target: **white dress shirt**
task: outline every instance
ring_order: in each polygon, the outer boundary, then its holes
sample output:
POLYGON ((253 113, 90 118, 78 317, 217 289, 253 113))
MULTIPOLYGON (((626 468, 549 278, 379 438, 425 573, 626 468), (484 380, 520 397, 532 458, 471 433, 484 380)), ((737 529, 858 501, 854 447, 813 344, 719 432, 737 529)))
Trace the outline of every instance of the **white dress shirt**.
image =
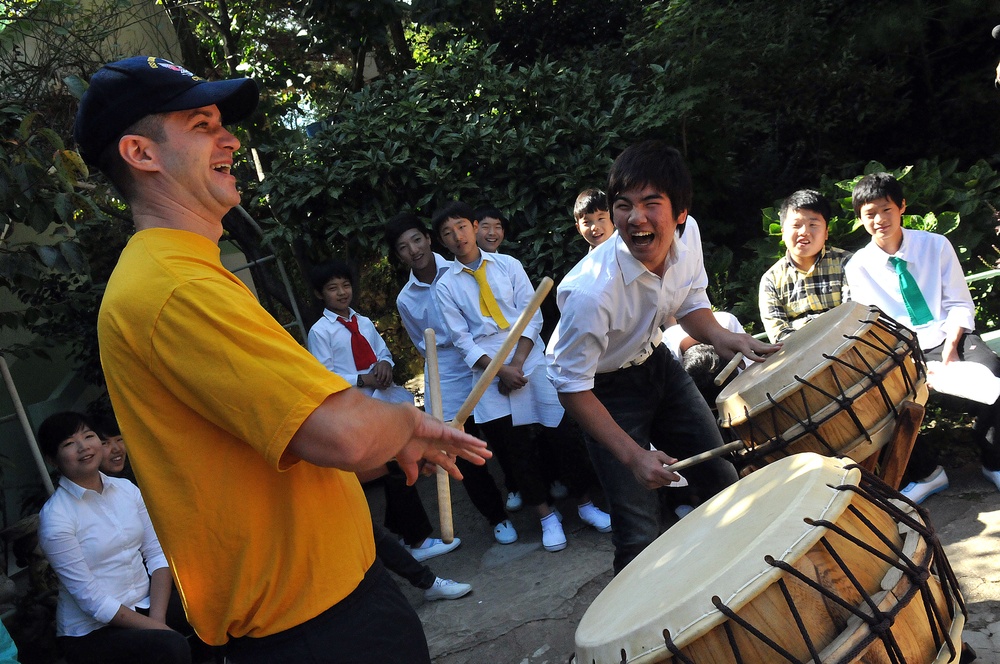
POLYGON ((680 318, 697 309, 712 308, 706 292, 708 281, 704 266, 699 229, 694 219, 688 215, 683 236, 676 236, 666 260, 664 274, 661 279, 633 257, 621 236, 604 242, 575 266, 559 285, 556 297, 562 317, 548 344, 549 376, 558 392, 575 393, 594 389, 594 376, 644 361, 661 341, 661 330, 671 315, 680 318))
POLYGON ((63 477, 56 491, 43 506, 39 516, 39 543, 60 582, 56 619, 56 636, 82 636, 106 626, 122 606, 130 609, 149 608, 150 575, 167 564, 138 488, 126 479, 114 478, 101 474, 103 489, 101 493, 84 488, 63 477))
MULTIPOLYGON (((451 262, 434 252, 436 274, 432 284, 419 281, 411 271, 408 281, 398 295, 396 301, 398 311, 403 324, 411 341, 422 357, 427 358, 423 334, 426 329, 432 328, 435 332, 441 388, 443 417, 446 422, 452 420, 473 387, 473 374, 458 348, 452 343, 449 331, 440 312, 436 296, 437 285, 441 277, 451 267, 451 262)), ((425 378, 427 373, 425 364, 425 378)))
POLYGON ((970 292, 957 256, 950 242, 942 235, 919 230, 903 229, 903 239, 898 252, 890 255, 877 246, 874 240, 857 252, 845 267, 845 273, 850 289, 850 299, 868 305, 875 305, 896 321, 916 332, 921 349, 932 349, 944 342, 949 332, 961 328, 970 332, 975 330, 974 307, 970 292), (892 255, 907 261, 907 269, 915 279, 933 317, 933 321, 914 327, 904 304, 897 274, 889 259, 892 255))
MULTIPOLYGON (((479 286, 474 276, 463 271, 466 266, 456 260, 439 279, 436 291, 439 308, 452 340, 477 381, 483 371, 474 367, 481 356, 494 357, 507 337, 509 330, 501 330, 492 317, 481 314, 479 286)), ((476 406, 474 412, 477 421, 485 423, 511 414, 514 426, 536 423, 551 427, 558 426, 564 412, 552 387, 546 379, 546 364, 539 333, 543 323, 541 312, 536 310, 521 336, 533 340, 533 346, 521 370, 528 379, 527 385, 506 395, 499 394, 497 377, 476 406)), ((533 287, 520 261, 504 254, 481 252, 481 259, 487 262, 487 278, 494 296, 507 322, 512 326, 533 296, 533 287)))
MULTIPOLYGON (((390 351, 370 319, 357 313, 353 309, 349 309, 350 317, 357 321, 360 334, 369 342, 376 357, 376 362, 363 369, 356 368, 351 343, 351 331, 337 319, 341 317, 329 309, 324 309, 323 317, 314 324, 309 332, 307 341, 308 349, 326 368, 342 377, 352 386, 357 386, 359 375, 369 373, 372 367, 379 361, 387 361, 390 365, 394 365, 390 351)), ((383 390, 370 387, 359 388, 367 395, 383 401, 395 403, 413 403, 413 395, 402 387, 393 384, 383 390)))

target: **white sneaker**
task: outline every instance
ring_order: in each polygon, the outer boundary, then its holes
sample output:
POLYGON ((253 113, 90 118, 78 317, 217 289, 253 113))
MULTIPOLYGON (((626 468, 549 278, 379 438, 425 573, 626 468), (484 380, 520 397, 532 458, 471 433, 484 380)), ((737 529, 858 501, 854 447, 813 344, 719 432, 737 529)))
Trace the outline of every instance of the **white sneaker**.
POLYGON ((414 548, 404 544, 403 545, 408 551, 418 562, 422 562, 431 558, 442 555, 451 551, 460 546, 461 542, 460 538, 454 538, 451 543, 444 543, 443 540, 435 538, 426 538, 422 544, 414 548))
POLYGON ((949 481, 945 471, 942 466, 937 466, 933 473, 927 477, 917 482, 912 482, 899 491, 905 496, 915 503, 920 504, 928 497, 934 494, 941 492, 949 487, 949 481))
POLYGON ((581 520, 603 533, 610 532, 612 528, 610 515, 593 505, 592 501, 578 507, 578 514, 581 520))
POLYGON ((501 522, 494 527, 493 532, 496 541, 500 544, 504 545, 514 543, 518 538, 517 532, 509 519, 501 522))
POLYGON ((549 493, 551 497, 556 500, 560 500, 565 499, 568 495, 568 488, 559 481, 557 480, 552 483, 549 493))
POLYGON ((542 533, 542 542, 545 549, 551 552, 560 551, 566 547, 567 541, 560 521, 555 513, 553 513, 541 519, 542 533))
POLYGON ((507 511, 512 512, 519 511, 523 505, 523 501, 519 492, 515 491, 508 493, 505 505, 507 511))
POLYGON ((466 595, 473 589, 470 584, 456 582, 452 580, 437 577, 431 587, 425 590, 424 596, 426 600, 430 601, 442 599, 457 599, 466 595))
POLYGON ((989 470, 985 467, 982 467, 982 474, 997 487, 998 490, 1000 490, 1000 470, 989 470))

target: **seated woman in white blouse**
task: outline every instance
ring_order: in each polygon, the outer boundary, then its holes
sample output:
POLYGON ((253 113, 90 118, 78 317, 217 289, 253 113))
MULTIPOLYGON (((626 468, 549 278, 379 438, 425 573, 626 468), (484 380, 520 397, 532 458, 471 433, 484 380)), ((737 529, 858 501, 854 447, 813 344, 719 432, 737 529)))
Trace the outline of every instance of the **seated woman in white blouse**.
POLYGON ((126 662, 175 664, 191 662, 190 647, 183 636, 166 625, 165 617, 172 584, 170 572, 138 488, 127 480, 105 476, 98 469, 104 457, 102 442, 84 415, 65 411, 45 419, 38 431, 39 445, 46 459, 56 467, 61 476, 57 489, 40 511, 39 542, 60 582, 56 619, 57 636, 68 664, 126 662))

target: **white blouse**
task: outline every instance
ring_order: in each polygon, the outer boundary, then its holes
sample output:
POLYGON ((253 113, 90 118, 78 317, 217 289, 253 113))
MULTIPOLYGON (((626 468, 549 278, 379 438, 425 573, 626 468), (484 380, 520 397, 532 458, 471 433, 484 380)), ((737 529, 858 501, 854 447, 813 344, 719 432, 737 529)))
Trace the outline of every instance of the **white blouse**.
POLYGON ((122 606, 132 609, 149 607, 150 577, 155 570, 167 567, 167 562, 151 523, 139 489, 126 479, 108 477, 102 473, 103 489, 101 493, 81 487, 63 476, 57 489, 40 511, 39 540, 42 549, 59 579, 56 625, 57 636, 82 636, 106 626, 122 606))

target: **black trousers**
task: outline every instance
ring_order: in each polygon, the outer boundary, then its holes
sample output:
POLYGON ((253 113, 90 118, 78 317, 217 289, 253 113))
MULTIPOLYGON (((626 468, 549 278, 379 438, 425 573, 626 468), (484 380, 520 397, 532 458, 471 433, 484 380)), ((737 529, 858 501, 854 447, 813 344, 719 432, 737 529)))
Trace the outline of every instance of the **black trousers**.
POLYGON ((415 485, 408 486, 403 472, 395 462, 387 463, 389 474, 382 478, 386 502, 384 524, 387 529, 401 537, 408 546, 417 546, 432 534, 433 528, 430 522, 415 485))
MULTIPOLYGON (((981 463, 989 470, 1000 470, 1000 398, 993 406, 965 400, 959 400, 977 419, 974 428, 974 434, 980 449, 981 463), (986 435, 991 427, 996 427, 993 444, 987 440, 986 435)), ((959 360, 981 363, 996 376, 1000 377, 1000 359, 977 334, 964 334, 958 345, 959 360)), ((939 462, 937 453, 920 440, 914 446, 903 483, 923 479, 933 472, 939 462)), ((943 344, 923 352, 926 361, 941 361, 943 344)))
POLYGON ((376 554, 388 570, 402 577, 415 587, 426 590, 432 586, 436 577, 429 567, 416 560, 399 542, 395 536, 384 528, 373 523, 373 530, 376 554))
POLYGON ((276 634, 259 638, 243 637, 231 640, 227 652, 227 660, 235 664, 430 664, 429 651, 419 618, 381 562, 377 558, 358 587, 341 601, 316 617, 297 626, 276 634))
MULTIPOLYGON (((181 606, 175 589, 171 600, 173 610, 168 609, 168 624, 176 631, 122 628, 110 625, 79 637, 60 637, 58 641, 68 664, 190 664, 192 660, 191 648, 183 632, 191 631, 184 617, 182 608, 178 619, 176 609, 181 606)), ((147 616, 148 610, 136 609, 147 616)))
POLYGON ((535 506, 548 502, 548 486, 543 477, 541 457, 539 451, 535 425, 514 426, 510 415, 487 422, 479 423, 480 430, 496 456, 506 455, 515 481, 526 505, 535 506))
POLYGON ((547 485, 558 479, 566 486, 570 497, 575 501, 598 486, 598 480, 584 442, 583 434, 576 422, 566 414, 556 428, 538 427, 539 452, 543 468, 543 479, 547 485))

